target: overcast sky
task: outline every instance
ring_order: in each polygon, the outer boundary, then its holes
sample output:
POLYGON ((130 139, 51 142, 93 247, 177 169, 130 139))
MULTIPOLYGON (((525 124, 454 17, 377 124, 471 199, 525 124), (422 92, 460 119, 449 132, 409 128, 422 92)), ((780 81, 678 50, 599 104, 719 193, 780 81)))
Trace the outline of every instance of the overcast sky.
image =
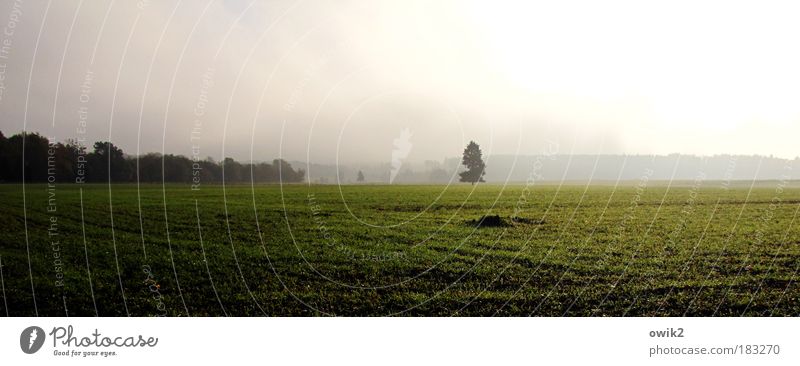
POLYGON ((0 10, 0 83, 0 129, 5 134, 34 130, 59 140, 84 136, 88 141, 110 140, 132 154, 154 151, 206 156, 230 156, 240 160, 270 160, 277 157, 318 162, 391 162, 394 141, 406 129, 411 131, 409 161, 457 157, 469 140, 476 140, 487 154, 535 154, 557 141, 560 153, 699 154, 761 154, 792 158, 800 154, 797 140, 800 135, 800 8, 792 2, 618 1, 277 1, 3 1, 0 10))

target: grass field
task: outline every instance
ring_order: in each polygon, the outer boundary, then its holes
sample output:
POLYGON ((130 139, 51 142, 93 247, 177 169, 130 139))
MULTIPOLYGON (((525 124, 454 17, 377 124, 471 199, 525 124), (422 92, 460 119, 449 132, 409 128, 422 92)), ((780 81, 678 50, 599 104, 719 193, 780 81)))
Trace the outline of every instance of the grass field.
POLYGON ((800 259, 800 231, 794 218, 800 203, 800 190, 767 183, 751 190, 746 186, 727 189, 715 183, 672 185, 636 182, 623 186, 539 186, 463 185, 447 186, 303 186, 203 186, 199 192, 184 186, 86 185, 57 185, 54 191, 43 185, 27 185, 24 204, 21 185, 0 185, 0 255, 3 291, 0 315, 139 316, 383 315, 644 316, 728 316, 799 315, 797 276, 800 259), (476 224, 483 215, 500 215, 496 226, 476 224))

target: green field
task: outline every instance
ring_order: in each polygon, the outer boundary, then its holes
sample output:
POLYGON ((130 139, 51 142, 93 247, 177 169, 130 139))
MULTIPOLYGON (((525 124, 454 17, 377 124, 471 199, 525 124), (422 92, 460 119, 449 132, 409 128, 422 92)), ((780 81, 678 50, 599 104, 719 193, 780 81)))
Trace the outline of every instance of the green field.
POLYGON ((27 185, 24 204, 21 185, 0 185, 0 251, 3 291, 0 315, 105 316, 419 315, 460 316, 677 316, 800 315, 796 276, 800 262, 800 231, 794 218, 800 203, 800 189, 763 184, 751 191, 747 186, 725 189, 719 183, 669 185, 652 182, 647 186, 522 186, 481 185, 425 186, 334 185, 234 186, 205 186, 194 192, 185 185, 141 185, 57 185, 53 191, 44 185, 27 185), (499 215, 503 225, 475 227, 483 215, 499 215))

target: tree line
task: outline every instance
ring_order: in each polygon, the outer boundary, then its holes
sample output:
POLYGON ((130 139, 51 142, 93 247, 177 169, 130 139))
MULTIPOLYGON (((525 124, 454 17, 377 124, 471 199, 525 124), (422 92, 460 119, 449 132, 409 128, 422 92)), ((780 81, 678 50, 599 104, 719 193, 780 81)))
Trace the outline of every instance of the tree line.
POLYGON ((99 141, 94 143, 91 150, 74 140, 59 142, 51 141, 37 133, 19 133, 6 138, 0 130, 0 182, 60 182, 94 183, 107 182, 141 182, 216 183, 224 181, 228 183, 245 182, 265 183, 284 182, 303 182, 306 171, 299 169, 295 170, 288 162, 277 158, 271 163, 240 163, 231 158, 226 158, 221 162, 216 162, 212 159, 191 159, 181 155, 150 153, 138 156, 126 155, 121 149, 110 142, 99 141))

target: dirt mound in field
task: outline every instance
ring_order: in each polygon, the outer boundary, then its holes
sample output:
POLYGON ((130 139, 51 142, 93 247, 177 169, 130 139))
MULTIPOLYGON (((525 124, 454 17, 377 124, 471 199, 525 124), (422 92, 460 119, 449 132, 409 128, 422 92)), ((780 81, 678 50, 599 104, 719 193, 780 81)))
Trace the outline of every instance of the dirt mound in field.
POLYGON ((509 227, 514 225, 512 224, 525 225, 544 225, 544 220, 513 216, 508 219, 506 219, 498 215, 486 215, 477 219, 465 221, 467 225, 480 228, 483 227, 509 227))
POLYGON ((478 227, 507 227, 512 225, 509 222, 498 215, 488 215, 474 220, 468 220, 467 223, 468 225, 478 227))

